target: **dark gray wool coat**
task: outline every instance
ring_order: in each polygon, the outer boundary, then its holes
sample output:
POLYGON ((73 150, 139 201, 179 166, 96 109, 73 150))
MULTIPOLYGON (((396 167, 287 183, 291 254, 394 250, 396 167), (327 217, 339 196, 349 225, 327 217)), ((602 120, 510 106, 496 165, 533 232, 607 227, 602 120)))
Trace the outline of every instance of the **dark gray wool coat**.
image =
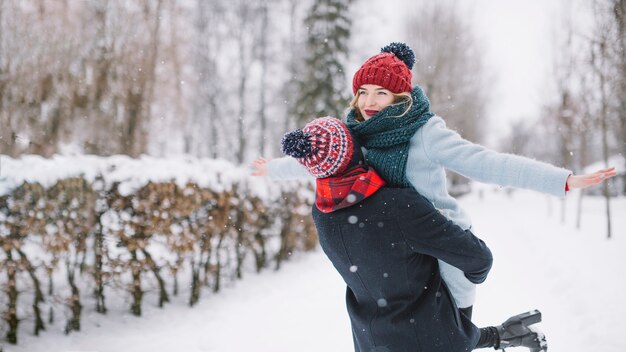
POLYGON ((356 352, 406 352, 410 351, 441 352, 472 351, 477 344, 480 330, 466 317, 460 313, 439 273, 436 257, 462 270, 471 282, 480 283, 484 281, 492 265, 492 255, 485 243, 468 231, 464 231, 439 213, 430 202, 411 188, 384 188, 356 205, 330 213, 322 213, 314 205, 313 215, 322 248, 347 284, 346 301, 351 323, 356 352))

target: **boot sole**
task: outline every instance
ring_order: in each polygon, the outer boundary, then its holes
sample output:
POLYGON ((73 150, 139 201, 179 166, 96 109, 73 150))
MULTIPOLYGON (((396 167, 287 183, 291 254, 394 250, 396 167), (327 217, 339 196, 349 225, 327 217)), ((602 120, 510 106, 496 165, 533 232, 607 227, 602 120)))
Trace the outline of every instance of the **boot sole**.
POLYGON ((527 326, 538 323, 542 321, 542 316, 540 311, 535 309, 525 313, 520 314, 516 317, 520 320, 523 325, 527 326))

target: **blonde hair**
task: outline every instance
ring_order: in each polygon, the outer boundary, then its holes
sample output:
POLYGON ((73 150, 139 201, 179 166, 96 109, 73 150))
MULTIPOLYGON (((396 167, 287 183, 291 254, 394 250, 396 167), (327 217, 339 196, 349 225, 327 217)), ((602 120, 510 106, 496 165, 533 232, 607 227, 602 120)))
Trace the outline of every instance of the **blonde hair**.
MULTIPOLYGON (((413 101, 411 94, 409 92, 395 93, 391 92, 394 98, 394 102, 389 106, 405 104, 406 106, 405 110, 398 116, 390 116, 396 118, 404 116, 412 107, 413 101)), ((348 106, 355 111, 355 119, 360 122, 365 121, 358 107, 358 100, 360 95, 360 91, 357 92, 352 100, 348 106)))

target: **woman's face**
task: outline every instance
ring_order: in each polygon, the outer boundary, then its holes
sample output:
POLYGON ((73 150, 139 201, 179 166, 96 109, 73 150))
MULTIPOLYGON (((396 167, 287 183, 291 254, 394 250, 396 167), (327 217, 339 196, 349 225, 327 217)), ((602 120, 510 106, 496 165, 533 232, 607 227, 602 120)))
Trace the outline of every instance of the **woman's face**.
POLYGON ((378 85, 364 84, 358 90, 358 96, 357 105, 362 117, 366 120, 393 103, 395 98, 392 92, 378 85))

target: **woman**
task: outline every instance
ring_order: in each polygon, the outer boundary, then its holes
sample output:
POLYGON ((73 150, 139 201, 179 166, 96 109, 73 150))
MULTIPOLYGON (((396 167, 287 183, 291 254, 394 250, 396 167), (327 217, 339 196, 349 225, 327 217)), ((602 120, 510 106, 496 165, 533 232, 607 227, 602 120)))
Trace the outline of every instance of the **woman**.
MULTIPOLYGON (((586 188, 616 175, 615 169, 611 168, 586 175, 573 175, 571 171, 519 156, 495 152, 463 139, 458 133, 447 128, 444 120, 430 111, 429 100, 419 86, 412 87, 412 69, 415 59, 413 51, 404 43, 391 43, 365 62, 353 76, 353 91, 355 95, 346 122, 350 130, 366 150, 366 160, 392 187, 412 187, 429 200, 442 214, 465 230, 472 228, 469 215, 447 191, 445 169, 449 169, 477 181, 505 186, 529 189, 564 198, 567 191, 574 188, 586 188)), ((441 273, 459 307, 469 318, 475 298, 475 285, 466 279, 460 270, 440 261, 441 273)), ((262 175, 266 174, 274 179, 307 178, 307 173, 294 158, 275 159, 269 162, 262 158, 254 162, 255 174, 262 175)))
POLYGON ((297 159, 316 180, 316 197, 313 215, 322 248, 347 284, 346 299, 356 351, 410 351, 447 352, 464 351, 488 347, 500 348, 522 346, 538 351, 546 351, 545 337, 528 326, 541 320, 540 312, 534 311, 513 317, 501 326, 478 329, 467 317, 460 313, 439 273, 437 258, 460 269, 470 282, 479 283, 484 282, 492 264, 492 255, 483 241, 448 220, 412 188, 388 188, 373 168, 365 165, 359 144, 351 135, 346 125, 334 118, 327 117, 314 120, 302 129, 286 134, 282 141, 284 153, 297 159))

